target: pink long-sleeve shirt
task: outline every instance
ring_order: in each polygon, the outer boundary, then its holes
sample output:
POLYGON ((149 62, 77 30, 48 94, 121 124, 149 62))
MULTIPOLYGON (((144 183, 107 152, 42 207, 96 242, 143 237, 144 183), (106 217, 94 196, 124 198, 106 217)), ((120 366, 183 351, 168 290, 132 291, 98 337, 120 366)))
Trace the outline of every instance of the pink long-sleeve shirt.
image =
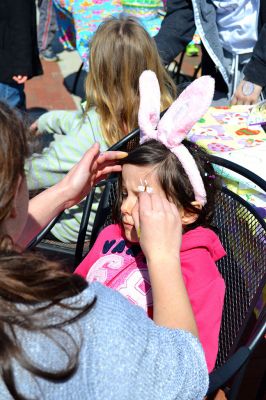
MULTIPOLYGON (((214 263, 226 254, 217 235, 210 229, 199 227, 183 234, 180 255, 182 273, 196 320, 199 333, 199 337, 203 347, 209 372, 214 368, 218 350, 218 342, 225 291, 225 283, 214 263)), ((119 225, 110 225, 102 231, 90 252, 79 266, 75 272, 81 275, 90 282, 97 281, 118 291, 135 304, 144 308, 152 318, 152 294, 146 260, 138 244, 127 242, 119 225)))

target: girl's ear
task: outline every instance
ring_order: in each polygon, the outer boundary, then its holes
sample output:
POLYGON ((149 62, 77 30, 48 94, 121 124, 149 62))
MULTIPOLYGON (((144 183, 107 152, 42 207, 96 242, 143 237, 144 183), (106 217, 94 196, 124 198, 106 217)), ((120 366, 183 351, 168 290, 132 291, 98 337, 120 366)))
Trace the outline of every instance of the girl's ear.
POLYGON ((156 139, 157 137, 156 129, 160 118, 160 89, 158 81, 156 75, 153 71, 147 70, 141 74, 139 80, 140 102, 138 116, 138 122, 141 133, 141 138, 145 140, 142 136, 144 135, 144 137, 148 136, 147 139, 156 139))
MULTIPOLYGON (((188 225, 194 223, 198 218, 198 214, 194 213, 195 212, 188 211, 183 209, 181 213, 181 220, 183 225, 188 225)), ((190 203, 196 208, 200 210, 202 209, 202 205, 197 201, 194 201, 190 203)))

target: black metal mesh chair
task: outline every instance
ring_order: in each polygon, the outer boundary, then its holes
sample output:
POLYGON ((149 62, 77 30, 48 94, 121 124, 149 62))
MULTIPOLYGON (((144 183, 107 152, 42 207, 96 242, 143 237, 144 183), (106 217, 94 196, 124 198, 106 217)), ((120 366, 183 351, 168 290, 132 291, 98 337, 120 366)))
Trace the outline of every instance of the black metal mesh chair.
MULTIPOLYGON (((261 297, 266 281, 266 259, 265 255, 266 233, 266 225, 264 221, 253 207, 239 196, 228 189, 224 186, 218 195, 213 224, 219 231, 219 236, 228 255, 218 262, 218 267, 226 283, 226 293, 219 342, 219 350, 215 370, 210 375, 210 385, 208 395, 215 393, 217 389, 229 386, 230 390, 226 392, 229 400, 237 399, 237 393, 245 367, 255 347, 263 337, 263 334, 266 330, 266 322, 265 313, 261 313, 258 319, 255 314, 257 301, 261 297), (233 384, 231 381, 234 376, 233 384)), ((106 226, 113 223, 112 207, 116 199, 117 185, 117 177, 114 176, 107 180, 96 215, 90 243, 91 248, 101 230, 106 226)), ((211 162, 230 169, 253 181, 265 191, 266 185, 264 180, 244 168, 221 158, 210 156, 211 162)))

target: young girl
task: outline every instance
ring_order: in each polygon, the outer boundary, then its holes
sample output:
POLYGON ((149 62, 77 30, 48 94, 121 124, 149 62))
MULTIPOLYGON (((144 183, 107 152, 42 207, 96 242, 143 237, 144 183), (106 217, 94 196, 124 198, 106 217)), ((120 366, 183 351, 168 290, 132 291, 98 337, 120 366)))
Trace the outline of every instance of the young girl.
MULTIPOLYGON (((83 155, 87 149, 97 141, 103 151, 121 139, 138 125, 137 116, 139 105, 139 96, 138 81, 141 74, 145 69, 152 69, 157 74, 162 94, 160 109, 166 109, 172 103, 176 93, 175 86, 162 65, 154 42, 142 26, 137 23, 134 19, 121 17, 108 20, 99 27, 91 42, 89 63, 90 67, 86 82, 86 100, 85 111, 51 111, 40 117, 36 124, 39 131, 54 134, 53 142, 40 155, 35 154, 27 166, 27 179, 30 190, 45 188, 57 183, 83 155)), ((82 214, 81 206, 77 206, 66 212, 60 222, 53 228, 52 233, 59 240, 65 242, 76 242, 82 214)), ((97 202, 93 207, 94 213, 97 208, 97 202)), ((89 223, 94 223, 92 218, 89 223)))
MULTIPOLYGON (((159 122, 160 102, 160 89, 154 73, 146 70, 140 77, 140 102, 139 121, 142 145, 131 152, 123 161, 122 175, 119 186, 117 224, 108 226, 100 234, 92 250, 80 265, 76 271, 89 281, 97 280, 108 286, 116 289, 132 302, 144 308, 152 318, 153 312, 153 303, 150 278, 144 256, 138 244, 141 233, 135 225, 138 193, 145 191, 152 194, 159 194, 175 204, 180 212, 183 230, 182 244, 180 254, 182 273, 197 323, 200 339, 203 346, 209 371, 214 367, 218 349, 218 341, 225 289, 224 282, 214 263, 226 254, 217 236, 210 227, 214 209, 217 178, 205 152, 196 145, 184 139, 193 125, 206 111, 211 101, 214 88, 213 78, 202 77, 192 83, 173 104, 159 122)), ((170 253, 178 250, 169 248, 170 253)))

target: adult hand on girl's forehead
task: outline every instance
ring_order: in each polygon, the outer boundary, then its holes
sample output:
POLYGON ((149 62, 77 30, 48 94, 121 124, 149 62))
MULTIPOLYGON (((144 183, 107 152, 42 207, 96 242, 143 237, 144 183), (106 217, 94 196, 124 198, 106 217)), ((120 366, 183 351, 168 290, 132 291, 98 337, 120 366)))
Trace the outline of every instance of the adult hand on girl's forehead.
POLYGON ((82 158, 57 185, 65 197, 65 208, 71 207, 81 201, 89 192, 94 185, 100 180, 105 178, 110 172, 121 172, 121 166, 117 164, 118 160, 127 156, 127 153, 118 151, 111 151, 103 153, 100 153, 99 148, 99 144, 95 143, 84 155, 82 158))
POLYGON ((175 205, 164 198, 157 194, 148 194, 147 192, 139 193, 138 201, 133 209, 132 214, 136 230, 140 235, 140 244, 148 263, 152 260, 163 260, 172 257, 176 258, 180 249, 182 237, 182 225, 179 213, 175 205))

